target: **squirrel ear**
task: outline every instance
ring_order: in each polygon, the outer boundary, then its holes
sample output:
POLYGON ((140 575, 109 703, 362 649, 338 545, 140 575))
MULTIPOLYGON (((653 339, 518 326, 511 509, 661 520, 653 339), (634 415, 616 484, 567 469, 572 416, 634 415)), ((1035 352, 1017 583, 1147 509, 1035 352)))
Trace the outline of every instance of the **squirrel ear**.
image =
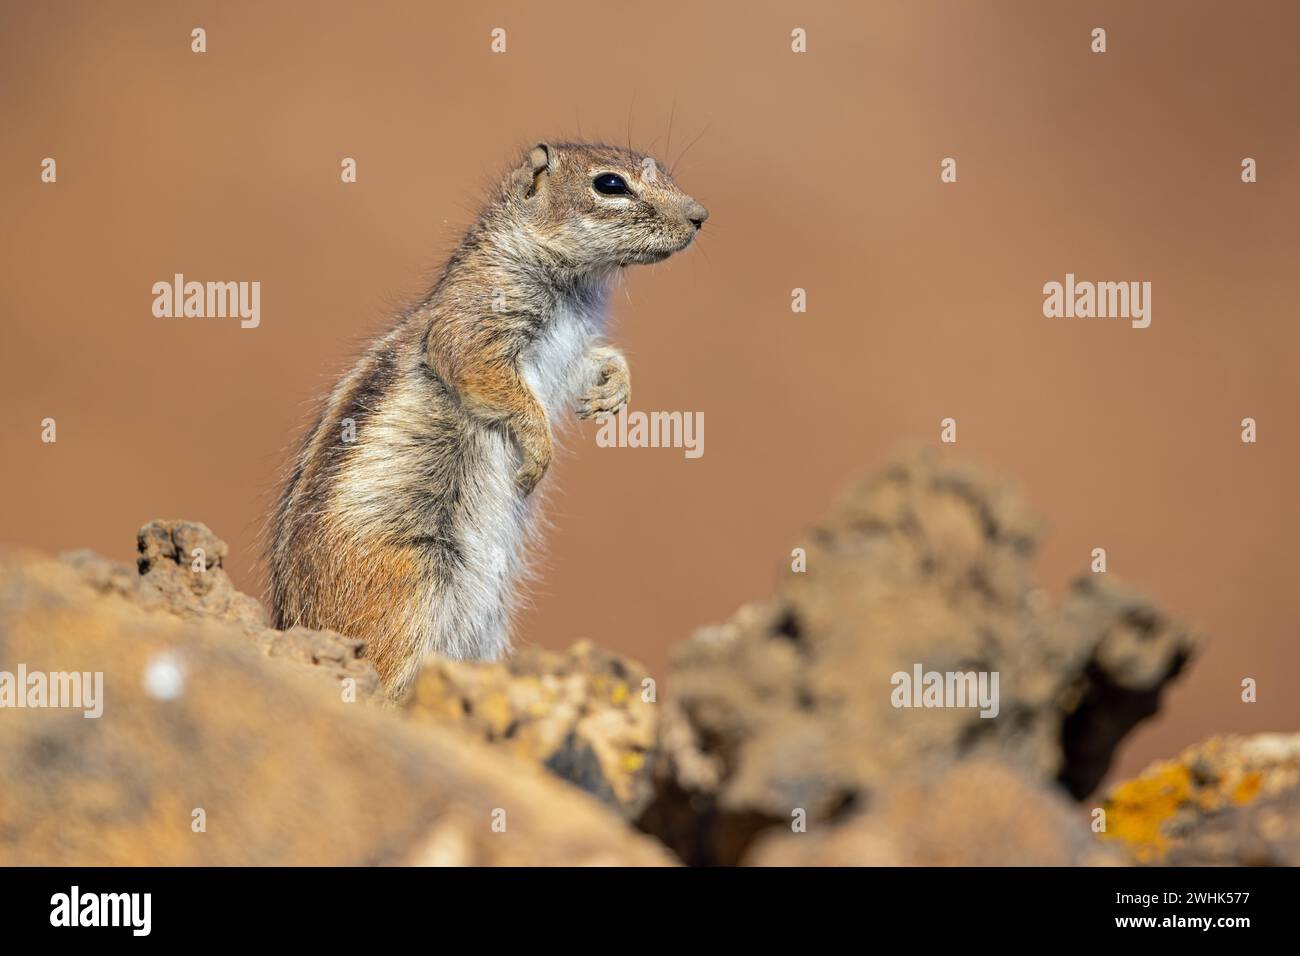
POLYGON ((540 188, 546 175, 556 167, 556 151, 546 142, 539 142, 530 151, 523 165, 516 171, 514 178, 525 198, 532 197, 540 188))
POLYGON ((539 173, 545 170, 551 170, 555 168, 556 160, 555 150, 546 142, 538 142, 530 152, 529 158, 534 173, 539 173))

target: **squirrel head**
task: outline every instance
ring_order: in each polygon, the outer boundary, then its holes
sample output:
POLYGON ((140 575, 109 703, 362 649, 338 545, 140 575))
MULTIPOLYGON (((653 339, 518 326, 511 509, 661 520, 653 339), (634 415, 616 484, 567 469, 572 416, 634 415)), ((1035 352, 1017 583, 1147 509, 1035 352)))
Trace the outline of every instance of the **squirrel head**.
POLYGON ((638 263, 656 263, 689 246, 708 217, 707 209, 682 191, 654 158, 636 152, 604 145, 541 142, 532 147, 506 183, 507 200, 532 239, 565 262, 580 269, 603 270, 638 263))

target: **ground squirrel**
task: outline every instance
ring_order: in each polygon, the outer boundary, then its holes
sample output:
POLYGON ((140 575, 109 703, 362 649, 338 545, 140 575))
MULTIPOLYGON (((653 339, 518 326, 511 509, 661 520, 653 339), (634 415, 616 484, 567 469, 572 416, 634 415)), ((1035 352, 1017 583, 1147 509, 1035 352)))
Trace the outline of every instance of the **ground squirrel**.
POLYGON ((429 295, 403 312, 337 385, 303 444, 269 526, 270 599, 275 627, 329 628, 362 639, 391 697, 403 693, 427 653, 470 659, 496 659, 510 648, 509 623, 538 504, 533 492, 552 459, 552 428, 568 415, 603 416, 626 406, 631 382, 623 354, 602 342, 610 281, 628 264, 658 262, 689 246, 708 215, 650 156, 605 145, 539 143, 527 152, 461 241, 429 295))

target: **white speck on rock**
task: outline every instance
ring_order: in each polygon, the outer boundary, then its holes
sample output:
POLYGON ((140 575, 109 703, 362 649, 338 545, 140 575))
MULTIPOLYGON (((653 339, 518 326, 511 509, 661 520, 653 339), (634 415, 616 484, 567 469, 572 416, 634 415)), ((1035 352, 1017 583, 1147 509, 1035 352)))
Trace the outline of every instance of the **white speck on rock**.
POLYGON ((154 699, 163 700, 173 700, 179 697, 183 691, 185 682, 184 666, 178 656, 170 652, 161 652, 150 658, 146 666, 144 677, 144 687, 147 694, 154 699))

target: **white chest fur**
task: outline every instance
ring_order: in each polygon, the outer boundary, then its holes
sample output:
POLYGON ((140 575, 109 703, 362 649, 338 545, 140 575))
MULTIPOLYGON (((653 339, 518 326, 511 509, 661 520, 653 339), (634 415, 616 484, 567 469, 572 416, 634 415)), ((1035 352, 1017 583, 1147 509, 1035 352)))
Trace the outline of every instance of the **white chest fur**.
MULTIPOLYGON (((515 582, 522 569, 526 542, 536 517, 537 493, 524 500, 514 482, 519 463, 518 453, 509 437, 499 430, 487 430, 483 437, 484 466, 479 479, 467 488, 462 499, 465 510, 457 530, 465 559, 457 587, 430 597, 430 620, 456 622, 428 645, 454 657, 498 657, 507 649, 509 609, 514 603, 515 582)), ((578 396, 587 386, 590 372, 584 355, 603 327, 603 313, 568 307, 551 317, 542 333, 524 354, 520 373, 544 408, 553 428, 573 417, 578 396)))
POLYGON ((551 316, 542 333, 530 346, 524 357, 522 368, 523 377, 542 405, 553 423, 571 413, 573 404, 587 385, 584 353, 604 326, 603 308, 564 306, 551 316))

